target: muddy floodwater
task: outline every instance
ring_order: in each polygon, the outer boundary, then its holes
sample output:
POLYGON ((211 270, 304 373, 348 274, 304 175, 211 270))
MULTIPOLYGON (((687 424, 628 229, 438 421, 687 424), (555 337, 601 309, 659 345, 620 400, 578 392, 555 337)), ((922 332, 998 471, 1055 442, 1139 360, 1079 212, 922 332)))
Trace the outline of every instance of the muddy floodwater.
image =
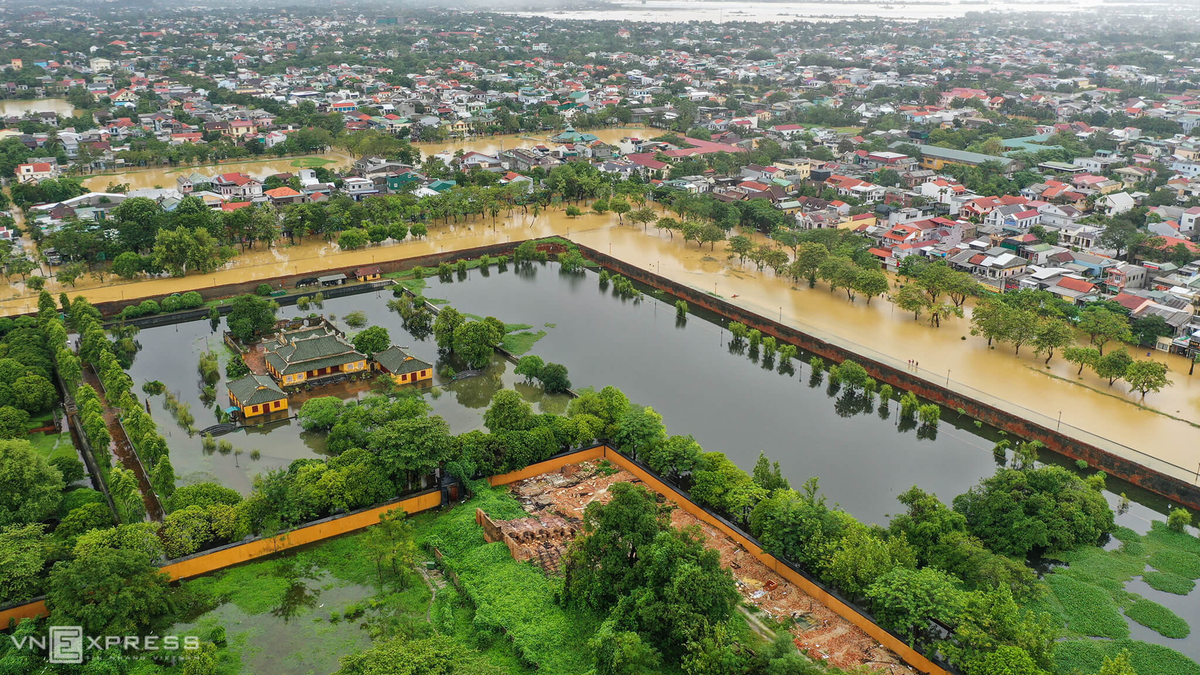
POLYGON ((75 114, 75 109, 66 99, 32 99, 28 100, 12 99, 0 100, 0 115, 6 116, 13 115, 23 115, 29 112, 55 112, 62 116, 70 116, 75 114))
MULTIPOLYGON (((219 173, 242 172, 260 180, 277 173, 294 173, 304 168, 323 167, 332 170, 344 169, 354 160, 348 153, 334 150, 327 153, 283 158, 238 159, 214 164, 168 166, 148 168, 131 168, 121 171, 108 171, 87 177, 83 184, 91 190, 103 191, 109 183, 128 183, 131 189, 150 188, 175 188, 177 178, 196 172, 208 175, 219 173)), ((498 135, 498 136, 463 139, 434 143, 418 143, 412 144, 425 156, 460 150, 472 150, 489 154, 520 147, 528 147, 547 142, 547 136, 498 135)), ((626 136, 646 135, 641 128, 632 127, 586 131, 607 142, 615 142, 626 136)))
MULTIPOLYGON (((181 484, 210 480, 248 494, 255 474, 287 466, 296 459, 318 457, 325 454, 325 434, 305 432, 293 418, 247 427, 218 438, 230 441, 234 450, 227 454, 203 450, 201 434, 188 434, 163 406, 164 396, 149 396, 152 413, 170 448, 170 457, 181 484), (251 457, 252 450, 259 450, 259 460, 251 457)), ((222 342, 223 320, 215 331, 208 320, 144 329, 136 337, 142 347, 129 371, 138 390, 146 381, 163 381, 167 390, 189 405, 196 419, 193 426, 198 430, 217 424, 216 406, 227 407, 228 401, 224 365, 232 355, 222 342), (207 350, 217 351, 222 365, 221 381, 216 385, 217 399, 213 405, 201 401, 201 382, 197 366, 200 354, 207 350)), ((445 418, 455 434, 483 427, 482 416, 494 393, 502 388, 514 388, 533 404, 536 412, 565 413, 566 395, 547 395, 511 372, 514 366, 497 355, 482 375, 453 382, 435 373, 436 390, 429 387, 419 389, 435 414, 445 418)), ((315 312, 338 317, 353 311, 364 311, 372 324, 386 327, 393 342, 440 368, 442 363, 431 337, 419 342, 403 328, 400 316, 386 307, 390 292, 353 296, 326 301, 323 309, 314 307, 302 312, 295 307, 280 308, 279 318, 301 317, 315 312)), ((358 382, 314 389, 312 395, 332 395, 347 400, 372 394, 371 383, 358 382)), ((461 363, 451 362, 456 369, 462 369, 461 363)))

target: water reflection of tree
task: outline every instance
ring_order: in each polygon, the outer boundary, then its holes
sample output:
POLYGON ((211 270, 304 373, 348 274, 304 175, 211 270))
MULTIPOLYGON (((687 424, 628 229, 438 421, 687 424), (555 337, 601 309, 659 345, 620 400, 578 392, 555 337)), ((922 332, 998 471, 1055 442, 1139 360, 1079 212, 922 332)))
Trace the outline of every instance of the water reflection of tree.
POLYGON ((730 354, 739 355, 739 356, 745 354, 747 342, 740 337, 733 337, 728 344, 728 350, 730 354))
POLYGON ((872 396, 868 396, 857 392, 853 390, 848 389, 844 392, 835 401, 834 410, 841 417, 846 418, 861 414, 873 412, 874 408, 874 400, 872 396))
POLYGON ((504 387, 503 376, 506 362, 499 358, 500 366, 495 359, 492 364, 479 375, 455 381, 446 388, 454 393, 457 403, 467 408, 476 409, 487 407, 490 403, 492 396, 504 387))
POLYGON ((794 365, 790 359, 782 359, 778 367, 778 373, 789 377, 796 374, 796 370, 794 365))
POLYGON ((275 576, 282 578, 287 584, 277 607, 271 610, 272 615, 283 618, 285 623, 305 610, 315 606, 319 595, 319 589, 310 588, 307 581, 319 581, 320 575, 314 562, 302 560, 297 557, 286 557, 276 561, 274 571, 275 576))

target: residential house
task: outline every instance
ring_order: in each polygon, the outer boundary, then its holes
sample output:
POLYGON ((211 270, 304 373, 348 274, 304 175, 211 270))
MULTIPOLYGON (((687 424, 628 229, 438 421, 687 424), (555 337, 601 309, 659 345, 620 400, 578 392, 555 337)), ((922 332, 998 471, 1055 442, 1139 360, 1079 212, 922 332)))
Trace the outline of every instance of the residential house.
POLYGON ((1104 282, 1107 290, 1110 294, 1117 294, 1122 292, 1126 289, 1137 289, 1144 288, 1148 279, 1147 268, 1127 263, 1120 263, 1107 269, 1104 282))
MULTIPOLYGON (((263 184, 244 173, 236 172, 218 175, 211 179, 211 189, 227 199, 252 199, 263 196, 263 184)), ((194 189, 195 181, 191 189, 194 189)))
POLYGON ((56 163, 46 162, 37 162, 33 163, 20 164, 16 168, 16 177, 19 183, 35 183, 45 180, 57 178, 59 174, 59 168, 56 163))

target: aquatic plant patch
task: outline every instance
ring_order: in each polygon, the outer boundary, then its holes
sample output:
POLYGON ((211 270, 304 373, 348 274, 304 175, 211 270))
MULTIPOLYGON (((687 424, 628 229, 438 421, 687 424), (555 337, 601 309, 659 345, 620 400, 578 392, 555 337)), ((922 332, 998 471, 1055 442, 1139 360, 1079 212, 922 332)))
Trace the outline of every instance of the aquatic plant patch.
POLYGON ((1067 621, 1067 627, 1073 633, 1095 637, 1104 637, 1116 639, 1129 637, 1129 628, 1110 592, 1101 588, 1062 574, 1055 574, 1048 578, 1049 585, 1061 604, 1067 621))
POLYGON ((1167 608, 1155 602, 1140 597, 1125 606, 1125 615, 1138 623, 1151 629, 1167 638, 1181 639, 1187 637, 1190 633, 1190 627, 1186 621, 1167 608))
POLYGON ((1142 578, 1150 587, 1160 591, 1185 596, 1191 593, 1195 587, 1195 581, 1169 572, 1149 571, 1144 574, 1142 578))
POLYGON ((1157 570, 1172 573, 1190 579, 1200 579, 1200 555, 1193 554, 1176 550, 1164 550, 1153 553, 1148 560, 1149 564, 1157 570))
POLYGON ((1125 650, 1130 652, 1134 668, 1139 675, 1200 675, 1200 665, 1191 659, 1167 647, 1129 639, 1106 641, 1079 639, 1060 642, 1054 651, 1055 671, 1056 675, 1074 675, 1078 673, 1097 673, 1106 657, 1115 657, 1125 650))

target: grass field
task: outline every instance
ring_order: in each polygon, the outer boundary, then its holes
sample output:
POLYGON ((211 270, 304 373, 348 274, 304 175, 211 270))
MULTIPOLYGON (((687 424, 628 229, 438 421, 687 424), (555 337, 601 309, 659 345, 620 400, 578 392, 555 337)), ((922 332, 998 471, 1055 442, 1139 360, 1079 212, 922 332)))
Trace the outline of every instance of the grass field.
POLYGON ((54 434, 40 433, 30 434, 26 437, 42 456, 49 460, 59 457, 77 458, 77 452, 69 433, 54 434))

